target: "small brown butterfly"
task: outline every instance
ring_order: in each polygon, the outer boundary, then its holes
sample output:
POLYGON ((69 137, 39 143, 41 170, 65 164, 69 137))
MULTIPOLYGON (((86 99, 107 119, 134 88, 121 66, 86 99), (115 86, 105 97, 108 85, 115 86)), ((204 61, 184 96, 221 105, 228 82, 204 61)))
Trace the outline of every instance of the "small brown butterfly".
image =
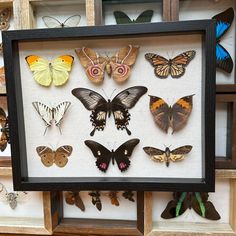
POLYGON ((69 191, 65 192, 65 200, 67 204, 72 205, 76 205, 81 211, 85 211, 85 207, 83 202, 80 196, 79 191, 76 192, 72 191, 69 191))
POLYGON ((89 194, 92 198, 92 204, 96 206, 96 207, 100 212, 102 209, 102 205, 100 197, 100 195, 99 191, 91 191, 93 192, 89 192, 89 194))
POLYGON ((6 9, 2 9, 0 12, 0 30, 2 31, 6 31, 10 26, 11 10, 10 8, 4 8, 6 9))
POLYGON ((162 79, 167 78, 169 74, 174 78, 179 78, 184 75, 185 71, 185 68, 194 57, 196 53, 194 50, 190 50, 192 51, 187 51, 182 53, 178 55, 172 59, 167 59, 159 55, 153 53, 149 53, 145 54, 145 58, 149 61, 154 68, 154 72, 156 76, 162 79))
POLYGON ((0 43, 0 54, 3 54, 3 43, 0 43))
POLYGON ((44 166, 49 167, 53 165, 54 163, 59 167, 63 167, 67 164, 68 160, 68 158, 71 154, 73 149, 72 146, 66 145, 62 146, 60 146, 60 147, 55 150, 57 151, 55 151, 48 147, 44 146, 40 146, 36 148, 36 150, 38 154, 41 158, 41 160, 44 166))
POLYGON ((0 94, 2 89, 1 88, 2 87, 4 87, 4 90, 6 93, 5 89, 6 91, 5 86, 6 86, 5 75, 5 71, 4 67, 5 66, 1 67, 0 68, 0 94))
POLYGON ((167 133, 170 126, 173 130, 172 134, 177 131, 181 130, 186 124, 191 113, 192 109, 192 97, 195 95, 191 95, 180 98, 172 107, 167 104, 162 98, 149 95, 150 97, 150 110, 154 118, 155 123, 157 124, 160 129, 167 133))
POLYGON ((75 51, 83 67, 85 68, 88 79, 95 83, 100 83, 104 80, 105 69, 109 76, 113 78, 117 82, 123 82, 129 78, 131 72, 131 68, 134 64, 136 60, 139 49, 139 46, 128 45, 128 46, 121 49, 116 53, 116 55, 110 58, 100 57, 93 49, 84 47, 75 49, 75 51))
POLYGON ((0 150, 3 152, 6 148, 7 147, 7 143, 10 143, 9 133, 9 129, 8 118, 6 115, 5 111, 0 106, 0 123, 1 127, 0 129, 1 133, 0 142, 0 150))
POLYGON ((119 203, 117 193, 119 192, 115 191, 110 191, 108 197, 109 195, 110 201, 111 199, 111 204, 117 206, 119 206, 119 203))
POLYGON ((167 167, 169 166, 170 161, 174 162, 183 160, 184 159, 186 154, 187 154, 192 150, 192 146, 190 145, 184 145, 186 146, 182 146, 171 151, 168 146, 164 151, 153 147, 144 147, 143 150, 150 156, 151 160, 158 162, 165 162, 167 167))
POLYGON ((134 193, 131 191, 126 191, 122 193, 122 196, 126 199, 133 202, 135 201, 134 197, 134 193))

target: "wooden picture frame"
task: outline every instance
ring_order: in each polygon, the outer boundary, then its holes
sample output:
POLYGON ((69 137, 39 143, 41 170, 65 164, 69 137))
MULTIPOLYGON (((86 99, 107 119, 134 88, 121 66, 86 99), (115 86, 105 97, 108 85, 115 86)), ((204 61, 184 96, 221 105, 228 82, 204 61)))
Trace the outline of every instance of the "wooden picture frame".
POLYGON ((117 220, 89 219, 67 218, 63 218, 63 195, 64 194, 60 193, 60 211, 61 213, 59 219, 59 223, 54 232, 56 234, 62 234, 66 232, 69 232, 76 235, 81 234, 85 234, 85 235, 89 234, 104 235, 130 235, 139 236, 143 235, 144 231, 144 210, 143 206, 144 200, 144 192, 137 192, 137 203, 136 201, 137 209, 137 221, 129 220, 117 220))
POLYGON ((4 58, 6 70, 6 74, 8 78, 7 88, 9 105, 10 129, 10 136, 13 137, 12 146, 14 185, 16 190, 39 190, 43 191, 52 190, 72 190, 78 188, 82 190, 95 189, 106 190, 131 189, 139 191, 154 190, 179 190, 183 189, 187 190, 196 189, 200 191, 210 191, 214 190, 214 165, 212 164, 214 157, 214 133, 209 131, 214 130, 214 95, 215 91, 214 82, 214 56, 215 48, 211 42, 214 42, 215 29, 213 20, 198 21, 166 23, 160 23, 129 25, 89 27, 71 28, 57 29, 27 30, 3 32, 4 48, 4 58), (25 41, 36 42, 38 41, 75 39, 79 38, 108 39, 111 37, 124 38, 141 37, 145 36, 158 35, 195 34, 198 33, 203 37, 203 54, 205 58, 203 66, 203 81, 207 78, 207 83, 203 82, 202 93, 204 100, 204 117, 202 117, 203 124, 207 124, 204 131, 204 149, 205 156, 202 168, 204 178, 128 178, 125 183, 119 178, 108 178, 105 183, 103 178, 92 177, 84 178, 71 177, 69 178, 48 178, 34 177, 28 178, 26 155, 26 150, 24 128, 24 119, 22 105, 22 101, 18 44, 25 41))
POLYGON ((165 230, 166 225, 160 228, 153 228, 152 210, 152 192, 146 192, 144 198, 144 210, 145 218, 144 229, 145 227, 144 235, 153 236, 183 236, 198 235, 205 236, 209 235, 216 236, 223 236, 227 235, 234 236, 236 235, 236 217, 235 219, 236 211, 235 197, 236 185, 236 178, 235 171, 225 170, 216 170, 216 178, 223 179, 229 179, 230 183, 230 204, 229 223, 223 223, 219 224, 218 222, 212 223, 210 227, 207 223, 188 223, 184 224, 181 222, 172 222, 171 229, 165 230), (173 228, 175 226, 176 230, 173 228))
POLYGON ((236 161, 235 150, 235 134, 234 130, 236 129, 235 125, 236 115, 236 94, 225 94, 217 93, 216 96, 216 102, 221 103, 227 103, 227 130, 231 130, 230 131, 227 135, 227 137, 226 156, 216 156, 216 168, 219 169, 235 169, 236 167, 236 161))
MULTIPOLYGON (((0 234, 18 234, 22 235, 27 234, 48 235, 52 235, 54 229, 58 223, 58 208, 56 207, 56 203, 52 201, 53 192, 43 192, 43 206, 44 222, 42 226, 42 222, 37 219, 31 218, 23 218, 15 217, 15 219, 11 217, 6 218, 6 224, 1 224, 0 229, 0 234)), ((12 169, 9 167, 0 167, 0 177, 12 177, 12 169)))

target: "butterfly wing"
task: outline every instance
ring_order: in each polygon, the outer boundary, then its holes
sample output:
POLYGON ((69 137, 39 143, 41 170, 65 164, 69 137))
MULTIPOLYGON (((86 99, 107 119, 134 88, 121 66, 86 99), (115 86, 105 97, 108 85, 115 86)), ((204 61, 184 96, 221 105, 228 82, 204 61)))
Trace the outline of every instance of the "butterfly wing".
POLYGON ((133 22, 124 12, 120 11, 114 11, 114 13, 113 13, 116 20, 116 23, 119 24, 126 24, 133 23, 133 22))
POLYGON ((0 88, 2 86, 6 86, 5 75, 5 71, 4 66, 2 67, 0 67, 0 88))
POLYGON ((185 68, 194 57, 196 53, 194 50, 190 50, 182 53, 178 55, 174 58, 171 60, 170 73, 173 79, 174 78, 180 78, 185 72, 185 68))
POLYGON ((233 69, 233 61, 229 53, 220 43, 216 44, 216 66, 221 69, 227 72, 227 73, 231 73, 233 69))
POLYGON ((212 202, 208 201, 208 193, 199 192, 195 192, 194 195, 194 197, 192 203, 192 207, 196 213, 202 217, 206 218, 210 220, 218 220, 221 218, 219 214, 216 210, 212 202))
POLYGON ((43 86, 47 86, 46 87, 50 85, 52 81, 51 72, 48 61, 36 55, 29 55, 31 56, 27 56, 25 59, 27 62, 30 69, 33 73, 33 77, 37 83, 38 83, 43 86))
POLYGON ((186 192, 175 192, 174 194, 173 192, 174 199, 169 202, 164 210, 161 215, 161 217, 165 219, 169 219, 177 217, 183 214, 188 208, 188 200, 186 192))
POLYGON ((36 110, 44 122, 46 127, 52 126, 51 125, 51 124, 53 117, 53 113, 52 109, 47 106, 44 104, 40 102, 33 102, 32 104, 33 106, 36 110))
POLYGON ((77 192, 67 191, 65 194, 65 199, 66 203, 70 205, 74 205, 74 204, 80 209, 82 210, 80 211, 85 211, 85 207, 83 202, 79 194, 79 192, 77 192))
POLYGON ((64 21, 63 26, 66 27, 75 27, 79 25, 81 18, 81 16, 79 15, 74 15, 69 17, 64 21))
POLYGON ((233 68, 233 61, 229 53, 223 46, 219 44, 220 38, 227 32, 231 25, 233 21, 234 17, 234 12, 233 8, 228 8, 228 9, 212 17, 212 19, 216 19, 216 38, 217 42, 216 47, 216 66, 221 69, 227 72, 227 73, 231 73, 233 68))
POLYGON ((5 31, 5 30, 9 29, 10 25, 9 20, 10 22, 11 14, 11 10, 10 8, 6 8, 0 11, 0 29, 1 31, 5 31))
POLYGON ((139 46, 128 45, 128 46, 121 49, 119 51, 115 56, 110 59, 109 66, 112 69, 107 70, 108 74, 111 75, 114 80, 118 82, 123 82, 129 78, 130 76, 131 70, 131 66, 133 66, 136 60, 139 50, 139 46))
POLYGON ((56 106, 53 110, 54 111, 53 113, 53 117, 55 121, 56 126, 58 126, 60 128, 61 123, 66 112, 71 104, 71 102, 65 101, 61 103, 56 106))
POLYGON ((62 23, 60 21, 53 17, 49 16, 43 16, 42 19, 45 25, 49 28, 60 28, 62 27, 62 23))
POLYGON ((109 194, 108 194, 111 201, 111 204, 117 206, 119 206, 119 203, 117 193, 119 192, 115 191, 110 191, 109 194))
POLYGON ((142 86, 135 86, 124 90, 115 96, 111 103, 112 103, 112 110, 115 121, 115 123, 117 127, 117 129, 126 129, 127 133, 130 135, 131 133, 127 128, 128 123, 129 125, 130 115, 127 109, 130 109, 135 106, 136 102, 137 103, 141 96, 142 96, 147 92, 147 88, 142 86))
POLYGON ((186 124, 191 113, 193 105, 192 102, 192 97, 195 95, 189 95, 191 96, 186 96, 181 98, 173 105, 172 110, 171 126, 173 131, 173 133, 182 129, 186 124))
POLYGON ((167 157, 166 159, 165 151, 152 147, 143 147, 144 152, 148 154, 150 156, 151 160, 158 162, 162 162, 166 161, 167 157))
POLYGON ((167 78, 170 72, 170 68, 169 61, 165 58, 159 55, 152 53, 148 53, 144 55, 146 56, 145 57, 155 69, 154 70, 155 75, 160 78, 162 79, 167 78))
POLYGON ((147 10, 143 12, 137 17, 137 20, 136 18, 135 23, 140 23, 151 22, 151 21, 153 14, 153 10, 147 10))
POLYGON ((134 202, 135 201, 134 197, 134 193, 131 191, 126 191, 122 193, 122 195, 124 198, 129 200, 130 201, 134 202))
POLYGON ((150 100, 149 107, 152 114, 155 122, 158 126, 161 129, 165 132, 166 132, 167 134, 170 123, 170 108, 169 106, 162 98, 149 95, 150 96, 150 100))
POLYGON ((216 20, 216 37, 217 41, 227 32, 231 25, 233 21, 234 17, 234 11, 232 7, 231 7, 220 13, 211 18, 216 20))
POLYGON ((91 150, 94 156, 95 157, 97 158, 96 163, 97 168, 103 172, 106 172, 108 168, 111 158, 111 152, 106 148, 102 145, 94 141, 90 140, 86 140, 85 143, 91 150))
POLYGON ((72 90, 72 94, 80 100, 81 102, 85 107, 87 109, 92 111, 92 113, 90 116, 92 124, 94 127, 93 131, 89 134, 93 137, 95 130, 103 130, 106 124, 107 110, 107 102, 101 95, 94 91, 89 89, 83 88, 76 88, 72 90))
POLYGON ((62 55, 55 59, 51 62, 51 69, 52 73, 53 83, 55 86, 61 86, 65 84, 69 78, 69 73, 71 70, 73 64, 74 58, 73 56, 69 55, 62 55))
POLYGON ((72 146, 66 145, 59 147, 55 152, 55 154, 54 161, 57 166, 62 168, 63 167, 67 164, 68 160, 68 158, 71 154, 73 150, 72 146))
POLYGON ((116 150, 114 154, 117 165, 121 172, 126 171, 129 167, 130 163, 129 156, 130 158, 135 147, 140 141, 139 139, 131 139, 124 143, 117 149, 116 150))
POLYGON ((95 51, 90 48, 82 47, 84 48, 79 48, 75 49, 75 51, 80 61, 81 65, 85 68, 86 72, 86 74, 89 80, 95 83, 100 83, 103 81, 104 77, 105 69, 107 62, 108 61, 104 58, 99 56, 95 51))
POLYGON ((42 162, 44 166, 49 167, 53 165, 54 161, 55 154, 53 150, 51 148, 44 146, 38 146, 36 149, 36 150, 38 154, 41 158, 41 162, 42 162))
POLYGON ((170 160, 174 162, 176 161, 180 161, 184 159, 186 154, 187 154, 192 150, 192 146, 190 145, 184 145, 186 146, 182 146, 171 151, 170 154, 170 160))

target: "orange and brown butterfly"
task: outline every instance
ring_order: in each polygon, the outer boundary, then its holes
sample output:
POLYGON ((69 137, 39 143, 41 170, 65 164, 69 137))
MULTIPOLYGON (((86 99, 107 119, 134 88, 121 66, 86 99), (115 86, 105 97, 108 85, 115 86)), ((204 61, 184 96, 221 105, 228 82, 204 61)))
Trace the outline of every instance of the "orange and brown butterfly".
POLYGON ((85 206, 80 196, 79 191, 75 192, 76 191, 68 191, 66 192, 65 193, 65 200, 67 204, 72 205, 76 205, 81 211, 85 211, 85 206))
POLYGON ((0 67, 0 87, 4 87, 3 86, 5 87, 6 83, 5 78, 5 71, 4 66, 2 67, 0 67))
POLYGON ((0 106, 0 123, 1 127, 0 132, 1 130, 0 145, 0 149, 2 152, 6 149, 7 145, 7 143, 10 143, 9 133, 9 129, 8 118, 6 115, 5 111, 0 106))
POLYGON ((68 158, 71 154, 73 150, 72 146, 66 145, 63 146, 61 146, 55 150, 55 151, 50 148, 46 146, 38 146, 36 149, 36 150, 38 154, 41 158, 41 162, 42 162, 44 166, 49 167, 53 165, 55 162, 56 166, 63 168, 67 163, 68 162, 68 158))
POLYGON ((11 11, 11 9, 10 8, 7 8, 0 10, 0 29, 1 31, 5 31, 9 29, 10 25, 11 11))
POLYGON ((110 58, 101 56, 96 53, 93 49, 85 47, 74 49, 80 61, 81 65, 85 68, 88 79, 95 83, 101 83, 104 79, 105 72, 117 82, 123 82, 127 80, 130 76, 131 72, 131 68, 134 64, 136 60, 139 50, 139 46, 128 45, 118 51, 115 55, 110 58))
POLYGON ((179 99, 173 106, 169 106, 162 98, 154 96, 149 95, 150 97, 150 110, 153 116, 155 122, 161 130, 162 130, 167 133, 170 126, 172 129, 172 134, 180 130, 185 126, 192 111, 193 104, 192 99, 194 95, 195 94, 187 96, 186 96, 179 99))
POLYGON ((167 146, 165 150, 161 150, 157 148, 151 147, 144 147, 143 149, 150 157, 150 159, 156 162, 165 162, 167 167, 169 166, 170 162, 170 161, 174 162, 183 160, 188 153, 192 150, 192 146, 190 145, 186 145, 177 148, 171 151, 167 146))
POLYGON ((119 206, 118 195, 117 197, 118 192, 116 191, 110 191, 108 197, 109 195, 110 201, 111 199, 111 204, 117 206, 119 206))
POLYGON ((185 71, 185 68, 194 57, 196 53, 194 50, 190 50, 182 53, 178 55, 172 59, 167 59, 162 56, 153 53, 149 53, 145 54, 145 58, 149 61, 154 68, 154 72, 156 76, 162 79, 164 79, 171 75, 171 77, 177 79, 184 75, 185 71))

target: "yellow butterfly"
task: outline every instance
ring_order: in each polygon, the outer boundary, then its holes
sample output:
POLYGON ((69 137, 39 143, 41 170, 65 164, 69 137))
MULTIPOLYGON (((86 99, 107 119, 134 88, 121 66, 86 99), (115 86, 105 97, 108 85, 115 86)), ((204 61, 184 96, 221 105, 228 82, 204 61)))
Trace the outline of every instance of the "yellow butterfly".
POLYGON ((50 86, 50 85, 52 81, 55 86, 60 86, 65 84, 69 78, 69 73, 71 70, 74 59, 74 57, 70 55, 63 55, 56 58, 50 62, 47 61, 49 60, 44 59, 39 56, 35 55, 30 55, 25 58, 27 62, 31 71, 33 72, 33 77, 36 81, 38 83, 43 86, 50 86))

